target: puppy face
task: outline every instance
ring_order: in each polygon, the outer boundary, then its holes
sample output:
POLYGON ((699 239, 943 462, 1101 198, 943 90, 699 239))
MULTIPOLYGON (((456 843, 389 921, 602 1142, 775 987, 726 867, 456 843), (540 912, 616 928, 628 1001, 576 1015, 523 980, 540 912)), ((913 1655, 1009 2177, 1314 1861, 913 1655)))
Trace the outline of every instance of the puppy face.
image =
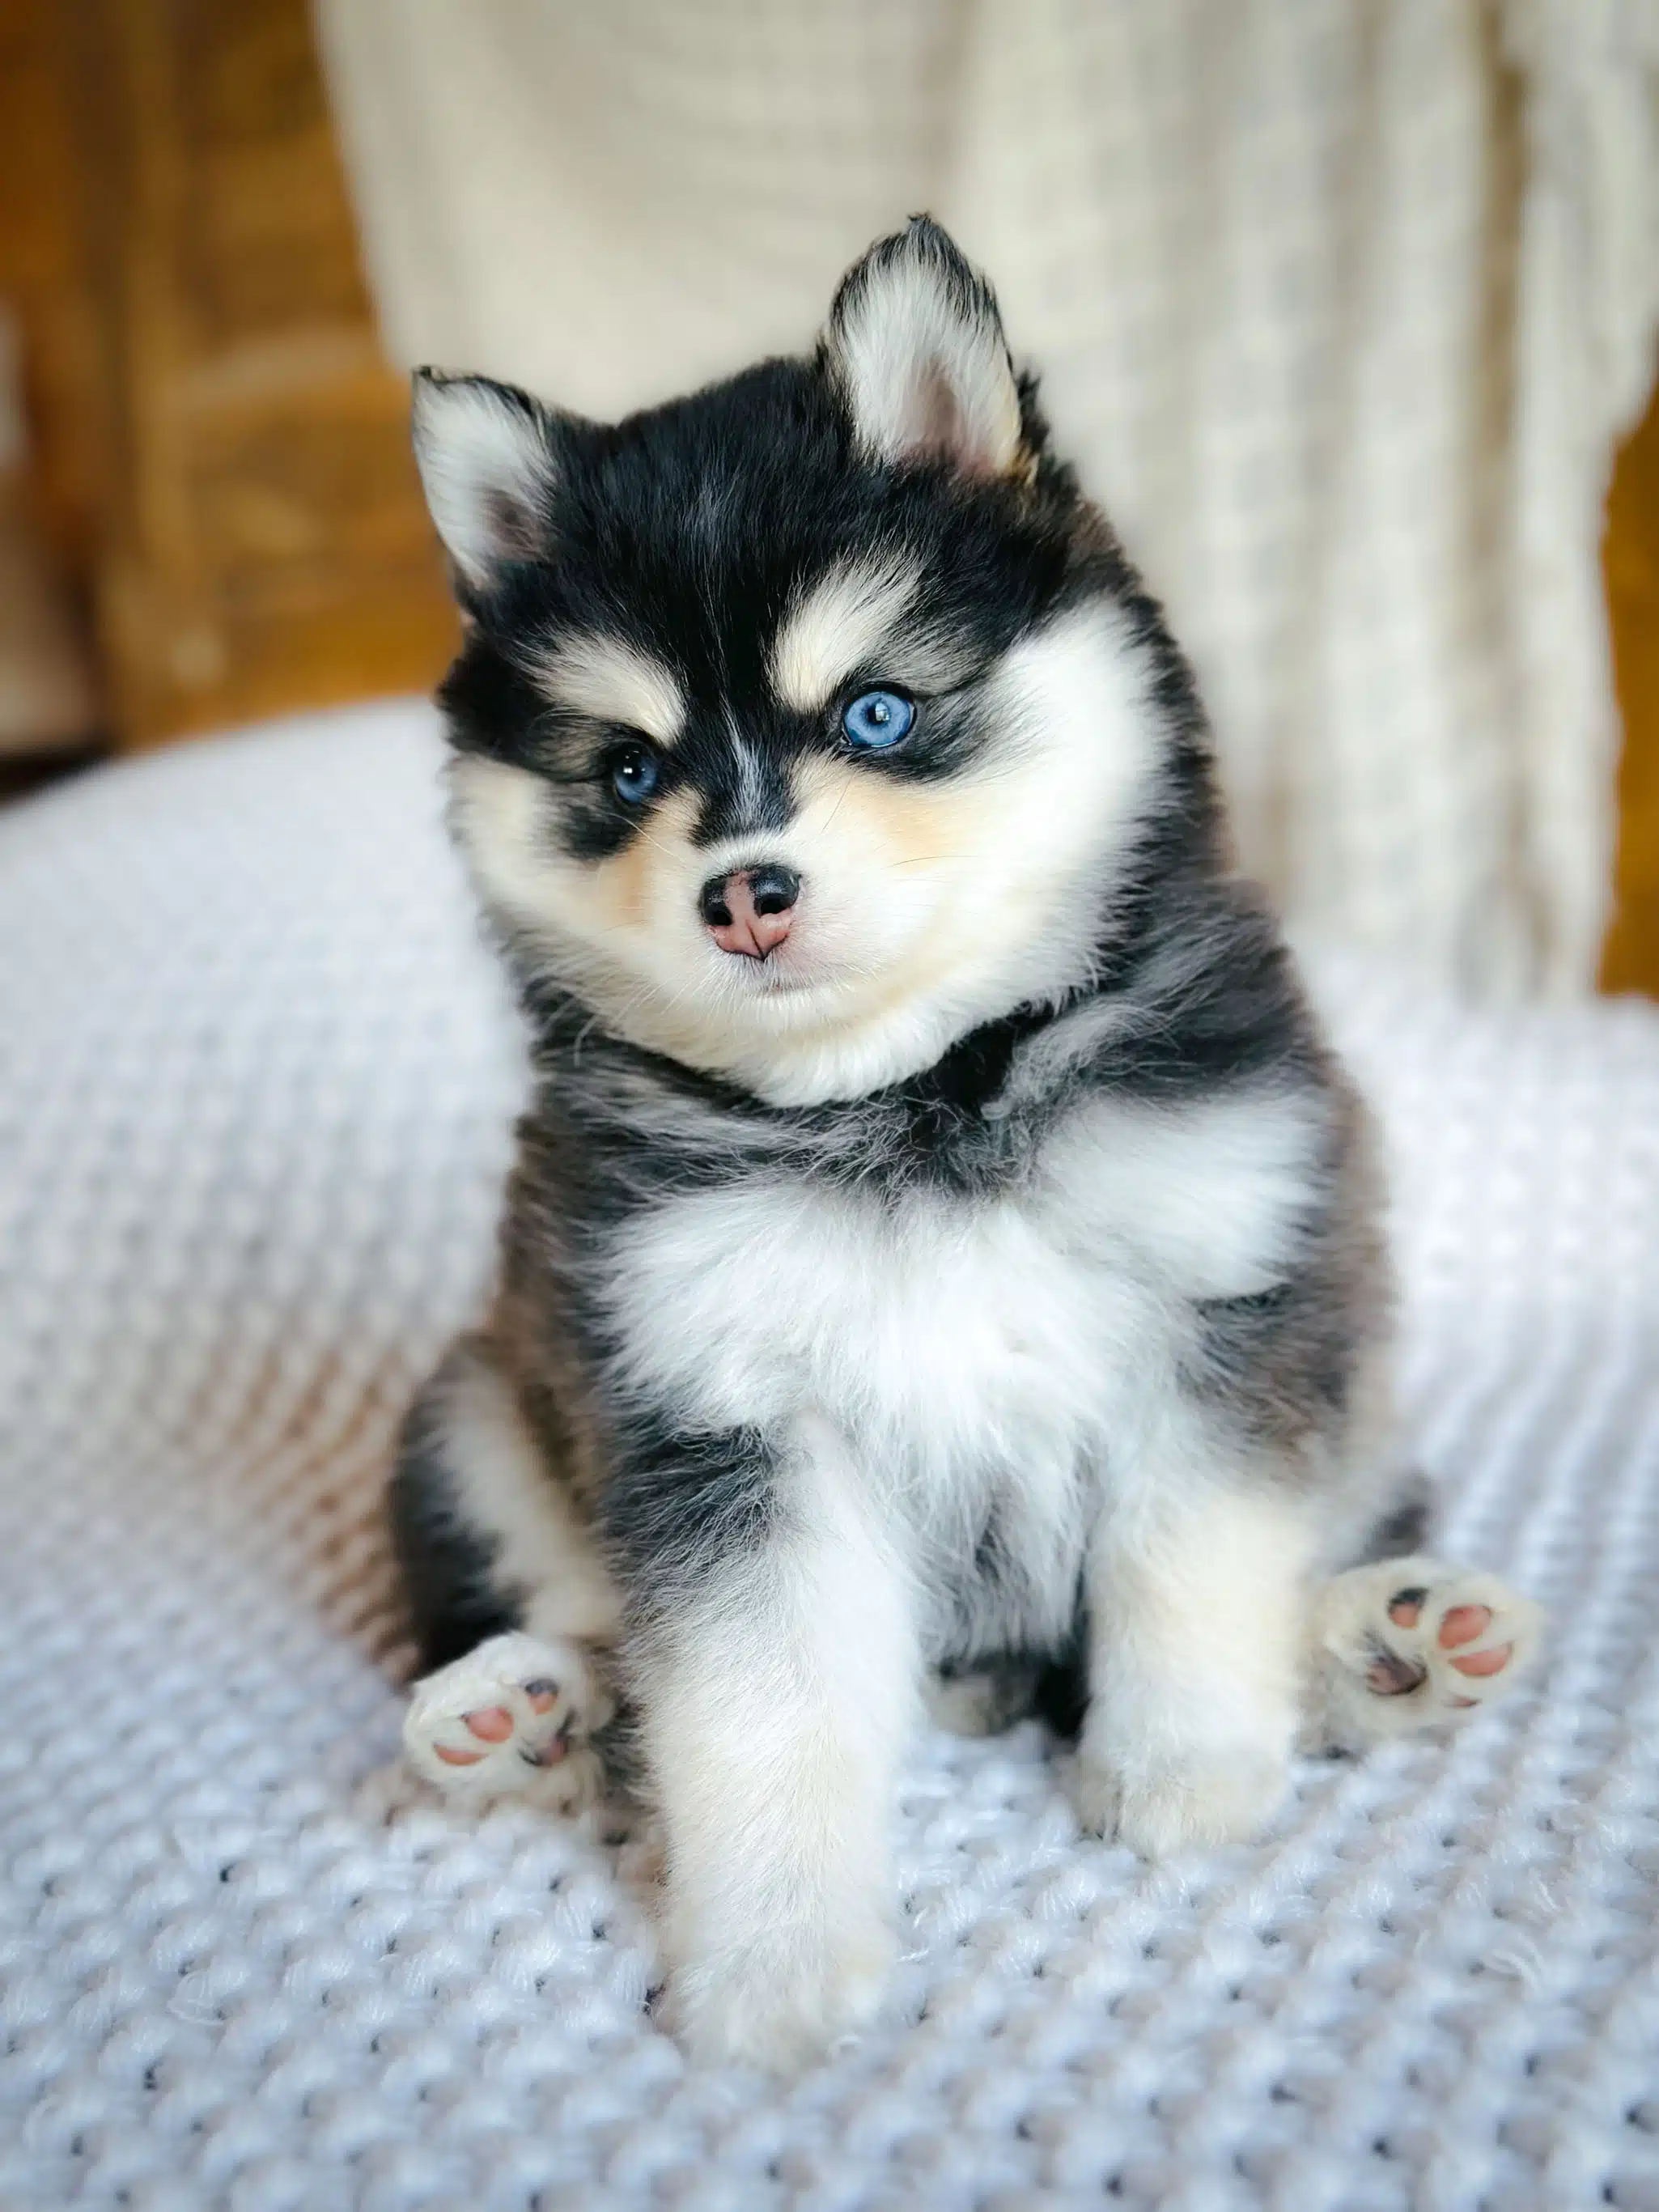
POLYGON ((1165 746, 1133 589, 1100 522, 1040 451, 1041 428, 1017 387, 991 295, 934 227, 921 223, 873 250, 845 281, 815 359, 777 362, 611 428, 574 422, 481 380, 416 381, 416 446, 434 516, 451 554, 470 633, 442 694, 455 743, 454 823, 477 884, 522 960, 552 975, 624 1036, 786 1103, 857 1095, 919 1069, 976 1024, 1085 976, 1115 880, 1152 802, 1165 746))

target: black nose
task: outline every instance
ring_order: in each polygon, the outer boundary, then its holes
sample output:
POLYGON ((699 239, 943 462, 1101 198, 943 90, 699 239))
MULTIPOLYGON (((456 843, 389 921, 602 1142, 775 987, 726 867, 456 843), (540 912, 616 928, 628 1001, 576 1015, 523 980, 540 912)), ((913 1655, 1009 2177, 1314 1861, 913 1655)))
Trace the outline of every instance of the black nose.
POLYGON ((731 927, 734 919, 732 894, 736 890, 739 902, 761 917, 774 917, 788 912, 799 900, 801 881, 794 871, 781 865, 770 864, 708 879, 702 889, 699 911, 709 927, 731 927))
POLYGON ((757 914, 764 916, 775 916, 787 912, 796 903, 800 890, 800 881, 795 872, 780 865, 769 865, 750 872, 750 890, 757 914))

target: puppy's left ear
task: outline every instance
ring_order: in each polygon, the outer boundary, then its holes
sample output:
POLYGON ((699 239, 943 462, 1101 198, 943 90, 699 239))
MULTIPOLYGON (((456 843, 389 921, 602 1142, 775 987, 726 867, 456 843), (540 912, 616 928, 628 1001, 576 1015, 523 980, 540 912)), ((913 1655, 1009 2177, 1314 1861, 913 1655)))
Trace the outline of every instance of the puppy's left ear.
POLYGON ((1019 393, 994 293, 940 227, 924 216, 872 247, 842 282, 823 338, 823 356, 849 408, 860 442, 873 457, 890 461, 942 459, 969 477, 990 478, 1024 473, 1029 459, 1023 444, 1019 393))

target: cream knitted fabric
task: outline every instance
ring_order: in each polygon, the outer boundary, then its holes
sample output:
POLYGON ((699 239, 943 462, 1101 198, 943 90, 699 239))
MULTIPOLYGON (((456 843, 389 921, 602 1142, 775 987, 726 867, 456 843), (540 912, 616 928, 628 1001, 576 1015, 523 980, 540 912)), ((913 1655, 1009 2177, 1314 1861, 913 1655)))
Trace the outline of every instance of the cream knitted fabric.
POLYGON ((318 0, 318 16, 375 292, 394 357, 518 378, 565 404, 608 416, 812 337, 841 270, 872 238, 924 206, 950 222, 998 283, 1017 350, 1039 363, 1062 447, 1113 514, 1204 678, 1247 861, 1306 921, 1486 991, 1589 988, 1602 939, 1616 740, 1597 553, 1611 442, 1648 387, 1659 300, 1659 0, 837 0, 832 7, 749 1, 318 0))
POLYGON ((1038 1731, 981 1745, 929 1739, 907 1770, 897 1848, 908 1944, 889 2027, 790 2087, 690 2070, 642 2008, 655 1969, 636 1869, 601 1837, 512 1806, 480 1816, 446 1809, 396 1770, 395 1627, 376 1512, 391 1427, 418 1375, 480 1298, 518 1074, 513 1027, 436 824, 435 744, 428 710, 400 705, 176 753, 106 774, 0 819, 0 2207, 185 2212, 603 2212, 649 2207, 947 2212, 1111 2202, 1198 2212, 1553 2212, 1659 2206, 1659 1018, 1633 1005, 1498 1019, 1424 1003, 1362 966, 1322 965, 1322 986, 1395 1140, 1409 1328, 1405 1388, 1422 1456, 1447 1493, 1446 1551, 1503 1570, 1553 1608, 1553 1652, 1536 1687, 1456 1736, 1304 1769, 1266 1841, 1154 1869, 1079 1835, 1038 1731))

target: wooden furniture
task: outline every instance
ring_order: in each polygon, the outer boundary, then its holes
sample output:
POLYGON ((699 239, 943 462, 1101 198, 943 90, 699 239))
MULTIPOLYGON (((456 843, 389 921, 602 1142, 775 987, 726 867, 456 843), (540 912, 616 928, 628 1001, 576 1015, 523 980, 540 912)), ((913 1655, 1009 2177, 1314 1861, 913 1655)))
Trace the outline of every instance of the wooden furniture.
MULTIPOLYGON (((0 111, 21 102, 52 180, 59 211, 33 295, 43 400, 46 472, 63 543, 80 559, 95 611, 114 742, 130 748, 292 708, 432 684, 453 648, 453 618, 408 451, 406 388, 380 359, 357 261, 353 226, 301 0, 7 0, 11 97, 0 74, 0 111)), ((6 215, 30 190, 14 155, 1 155, 10 178, 6 215)), ((13 280, 0 247, 0 287, 13 280)))
POLYGON ((1615 910, 1605 951, 1602 982, 1608 990, 1638 990, 1659 997, 1659 396, 1657 392, 1643 422, 1619 455, 1609 496, 1604 560, 1617 685, 1625 734, 1619 791, 1619 842, 1615 876, 1615 910))

